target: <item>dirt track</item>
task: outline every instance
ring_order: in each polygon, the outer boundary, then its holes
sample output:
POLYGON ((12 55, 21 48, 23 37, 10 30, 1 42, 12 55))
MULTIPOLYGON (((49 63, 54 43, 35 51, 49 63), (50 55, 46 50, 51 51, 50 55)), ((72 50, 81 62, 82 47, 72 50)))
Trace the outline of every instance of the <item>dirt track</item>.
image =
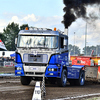
MULTIPOLYGON (((25 86, 21 85, 19 77, 15 78, 6 77, 2 78, 1 76, 0 81, 0 100, 32 100, 33 91, 34 91, 35 82, 33 81, 31 82, 29 86, 25 86)), ((85 86, 79 87, 81 86, 70 86, 69 84, 65 87, 57 87, 56 85, 46 84, 46 95, 45 100, 49 99, 53 99, 66 98, 68 99, 68 97, 74 97, 82 95, 92 94, 96 93, 100 93, 100 84, 90 83, 86 83, 85 86)), ((78 98, 75 100, 82 100, 88 98, 86 97, 84 98, 78 99, 78 98)), ((14 69, 12 67, 12 70, 8 68, 7 69, 7 73, 8 71, 8 70, 11 71, 14 69)), ((2 69, 1 67, 0 70, 2 69)))

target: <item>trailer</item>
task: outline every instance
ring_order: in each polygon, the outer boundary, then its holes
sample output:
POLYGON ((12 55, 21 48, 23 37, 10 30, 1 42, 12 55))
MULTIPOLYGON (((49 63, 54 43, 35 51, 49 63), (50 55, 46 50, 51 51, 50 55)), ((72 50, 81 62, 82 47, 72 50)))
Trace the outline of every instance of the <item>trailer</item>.
POLYGON ((85 80, 90 81, 100 82, 100 57, 94 56, 90 55, 92 56, 70 56, 70 60, 72 61, 72 65, 75 65, 73 64, 78 65, 84 65, 85 67, 85 80))
POLYGON ((61 32, 60 30, 56 30, 56 28, 53 29, 55 30, 44 28, 28 28, 28 26, 25 30, 21 30, 18 34, 18 38, 15 39, 16 49, 15 56, 15 60, 17 64, 15 66, 15 74, 16 76, 20 76, 20 80, 22 85, 29 85, 32 80, 42 80, 44 76, 45 78, 45 83, 50 83, 55 84, 55 83, 59 86, 65 87, 67 82, 68 81, 69 81, 71 85, 84 85, 85 79, 84 65, 69 65, 69 60, 68 41, 68 36, 65 28, 65 32, 61 32))

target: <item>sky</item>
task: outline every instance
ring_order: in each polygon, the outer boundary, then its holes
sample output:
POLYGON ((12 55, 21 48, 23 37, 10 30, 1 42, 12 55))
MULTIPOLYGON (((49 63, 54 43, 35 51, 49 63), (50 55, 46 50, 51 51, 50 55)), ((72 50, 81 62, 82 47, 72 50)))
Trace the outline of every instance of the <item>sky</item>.
MULTIPOLYGON (((21 26, 23 24, 28 24, 31 28, 31 26, 35 27, 44 28, 49 28, 53 29, 55 27, 60 30, 63 31, 64 31, 64 24, 60 22, 63 20, 63 14, 64 16, 65 12, 63 12, 63 8, 66 6, 63 4, 63 0, 0 0, 0 32, 3 32, 3 30, 9 23, 14 22, 20 25, 18 26, 21 26)), ((88 23, 87 24, 87 32, 86 31, 86 23, 81 17, 74 22, 72 24, 68 29, 69 43, 70 44, 78 46, 81 50, 82 53, 82 48, 85 47, 85 34, 87 33, 86 43, 87 46, 98 45, 100 45, 100 38, 99 40, 100 34, 99 36, 100 30, 100 19, 99 19, 95 21, 91 21, 88 23)), ((87 7, 87 12, 95 11, 99 11, 99 8, 95 7, 91 6, 93 7, 88 6, 90 7, 87 7)), ((98 12, 97 14, 99 14, 98 12)))

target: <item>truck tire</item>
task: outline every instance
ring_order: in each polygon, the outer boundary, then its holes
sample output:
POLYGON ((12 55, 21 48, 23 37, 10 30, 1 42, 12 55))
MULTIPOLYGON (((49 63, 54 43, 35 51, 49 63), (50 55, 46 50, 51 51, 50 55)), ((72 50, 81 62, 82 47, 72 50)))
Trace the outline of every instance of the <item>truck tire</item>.
POLYGON ((32 79, 31 77, 25 76, 21 76, 20 79, 22 85, 29 85, 32 79))
POLYGON ((85 84, 85 73, 82 69, 80 72, 79 79, 75 81, 75 85, 82 86, 85 84))
POLYGON ((63 69, 62 74, 60 79, 57 79, 57 85, 60 86, 65 87, 67 82, 67 73, 66 69, 63 69))

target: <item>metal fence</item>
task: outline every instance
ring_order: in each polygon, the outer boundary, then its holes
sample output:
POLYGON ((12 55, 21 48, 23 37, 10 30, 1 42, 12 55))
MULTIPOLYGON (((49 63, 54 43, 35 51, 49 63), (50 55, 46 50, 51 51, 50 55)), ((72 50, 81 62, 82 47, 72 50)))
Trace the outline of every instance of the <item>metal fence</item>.
POLYGON ((15 66, 17 64, 13 61, 5 61, 3 62, 4 61, 0 62, 0 67, 4 66, 7 67, 15 66))
POLYGON ((4 66, 4 62, 2 61, 0 61, 0 67, 4 66))

